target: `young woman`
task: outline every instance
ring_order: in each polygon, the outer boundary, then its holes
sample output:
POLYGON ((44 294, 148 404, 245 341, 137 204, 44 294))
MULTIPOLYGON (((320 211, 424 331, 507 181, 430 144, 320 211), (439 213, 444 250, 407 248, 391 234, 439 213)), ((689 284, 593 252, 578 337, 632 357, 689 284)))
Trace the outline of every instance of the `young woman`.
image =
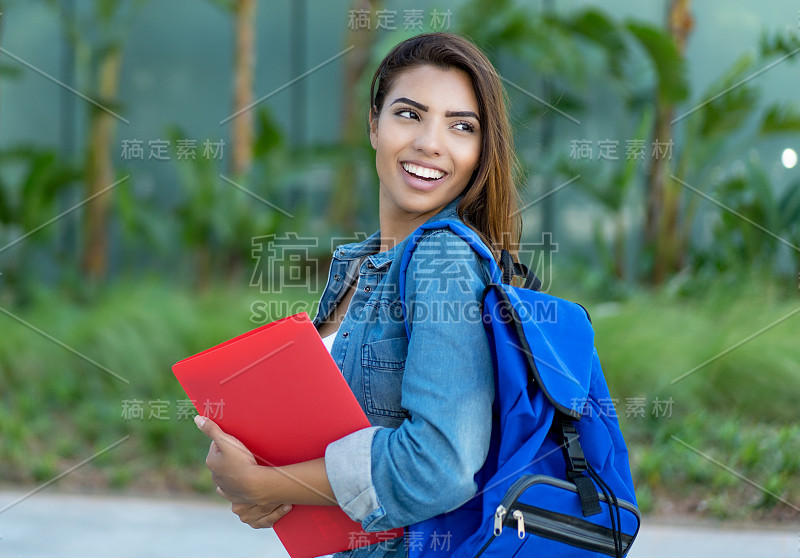
MULTIPOLYGON (((451 34, 435 33, 416 36, 397 45, 381 63, 372 80, 369 131, 379 182, 379 231, 362 242, 339 246, 334 253, 327 285, 321 298, 314 323, 372 425, 328 445, 324 458, 280 468, 262 467, 240 443, 204 417, 197 417, 198 426, 213 440, 206 460, 219 494, 233 502, 233 512, 254 528, 270 527, 291 510, 291 504, 337 505, 367 530, 375 531, 410 525, 458 507, 473 496, 477 489, 473 477, 487 459, 494 392, 492 360, 480 313, 481 298, 489 276, 475 252, 448 228, 425 231, 406 272, 405 307, 412 333, 407 337, 399 288, 399 264, 410 234, 421 224, 440 219, 460 220, 478 231, 495 254, 504 248, 513 251, 520 235, 517 194, 514 182, 515 158, 503 91, 498 75, 486 57, 468 40, 451 34)), ((338 554, 342 557, 406 555, 402 538, 338 554)))

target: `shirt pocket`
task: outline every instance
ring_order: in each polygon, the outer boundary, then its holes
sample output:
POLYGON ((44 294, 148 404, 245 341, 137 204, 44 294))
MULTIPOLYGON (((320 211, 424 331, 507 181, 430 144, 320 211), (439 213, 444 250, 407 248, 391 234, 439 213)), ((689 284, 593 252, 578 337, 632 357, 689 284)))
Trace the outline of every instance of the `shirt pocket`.
POLYGON ((408 342, 406 337, 385 339, 362 345, 362 367, 364 378, 365 407, 367 412, 377 416, 399 418, 407 418, 410 414, 401 406, 403 376, 408 347, 408 342))

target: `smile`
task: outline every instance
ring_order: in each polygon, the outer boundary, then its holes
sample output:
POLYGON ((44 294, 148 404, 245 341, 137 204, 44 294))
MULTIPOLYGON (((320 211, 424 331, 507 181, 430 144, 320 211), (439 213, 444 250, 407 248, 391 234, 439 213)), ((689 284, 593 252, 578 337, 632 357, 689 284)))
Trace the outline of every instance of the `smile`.
POLYGON ((440 179, 447 174, 443 171, 425 167, 411 163, 404 162, 400 164, 406 172, 417 178, 429 181, 435 181, 440 179))

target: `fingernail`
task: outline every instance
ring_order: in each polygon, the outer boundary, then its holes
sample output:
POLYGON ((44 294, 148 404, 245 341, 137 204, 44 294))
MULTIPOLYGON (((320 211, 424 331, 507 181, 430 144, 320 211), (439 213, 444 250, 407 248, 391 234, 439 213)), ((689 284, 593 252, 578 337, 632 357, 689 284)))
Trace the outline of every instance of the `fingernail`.
POLYGON ((287 512, 291 510, 292 508, 292 506, 290 505, 286 505, 282 508, 284 512, 287 512))
POLYGON ((197 427, 202 429, 206 422, 206 418, 202 416, 198 415, 194 416, 194 421, 197 426, 197 427))

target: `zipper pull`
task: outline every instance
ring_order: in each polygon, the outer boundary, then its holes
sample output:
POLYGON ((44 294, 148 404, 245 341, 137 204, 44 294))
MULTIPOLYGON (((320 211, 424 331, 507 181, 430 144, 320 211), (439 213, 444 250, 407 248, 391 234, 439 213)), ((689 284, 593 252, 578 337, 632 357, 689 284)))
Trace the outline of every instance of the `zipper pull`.
POLYGON ((519 510, 515 510, 512 515, 513 518, 517 520, 517 524, 518 536, 521 540, 524 538, 526 534, 525 530, 525 526, 523 513, 519 510))
POLYGON ((501 504, 496 510, 494 518, 494 535, 499 536, 502 532, 504 519, 507 512, 506 508, 501 504))

